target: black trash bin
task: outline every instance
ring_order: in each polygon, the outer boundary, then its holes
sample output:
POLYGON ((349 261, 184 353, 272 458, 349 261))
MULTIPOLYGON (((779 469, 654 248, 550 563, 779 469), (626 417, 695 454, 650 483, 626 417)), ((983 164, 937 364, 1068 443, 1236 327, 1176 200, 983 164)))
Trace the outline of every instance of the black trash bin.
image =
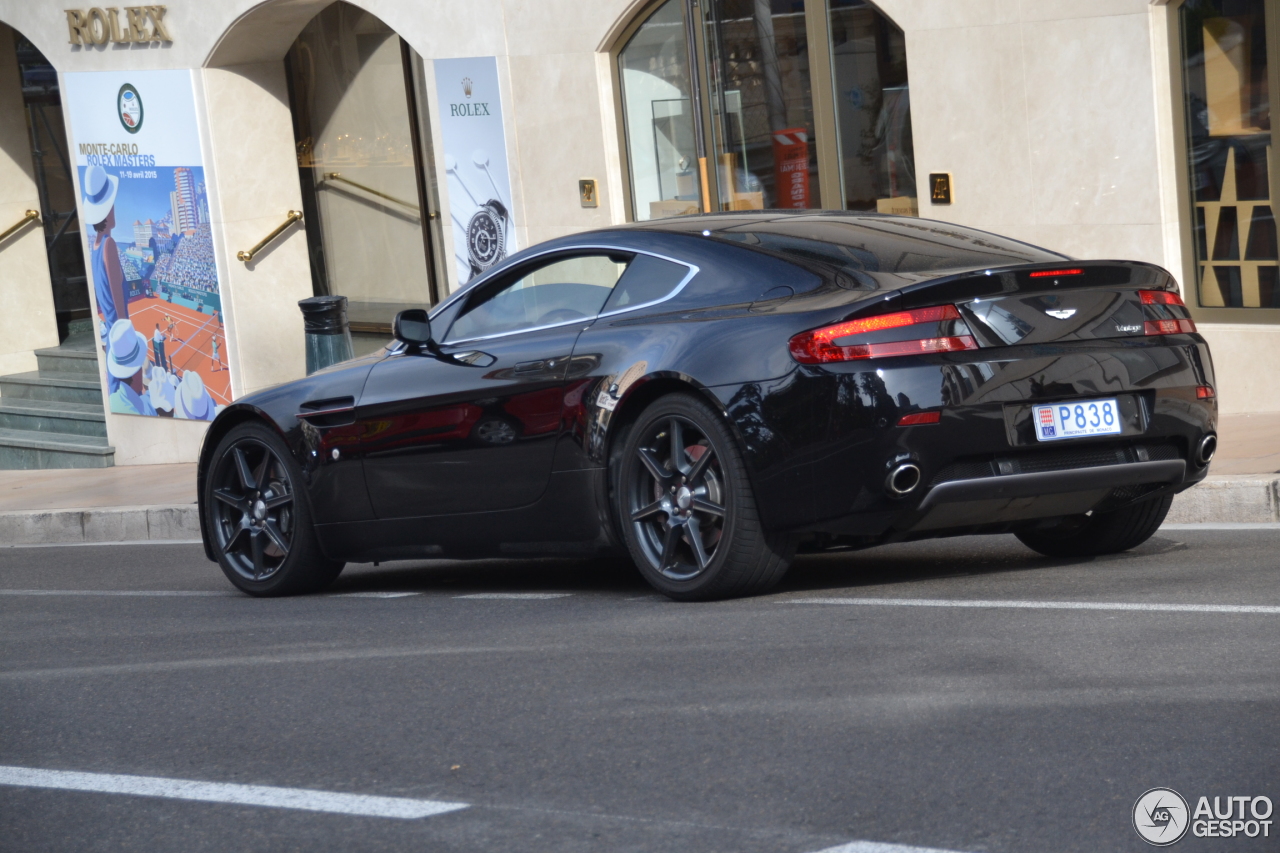
POLYGON ((353 352, 347 312, 347 298, 343 296, 316 296, 301 300, 298 304, 303 313, 306 338, 306 371, 308 375, 336 363, 351 359, 353 352))

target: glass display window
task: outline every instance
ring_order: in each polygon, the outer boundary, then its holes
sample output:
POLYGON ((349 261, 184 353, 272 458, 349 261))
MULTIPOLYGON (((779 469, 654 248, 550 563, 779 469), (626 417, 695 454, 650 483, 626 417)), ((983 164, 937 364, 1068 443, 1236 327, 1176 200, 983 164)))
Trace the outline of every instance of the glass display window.
POLYGON ((684 9, 684 0, 668 0, 647 18, 617 57, 622 88, 625 134, 632 181, 632 200, 636 221, 699 212, 702 208, 701 188, 684 9))
POLYGON ((705 211, 836 208, 914 215, 918 212, 905 42, 902 31, 866 0, 668 0, 644 10, 623 40, 617 55, 617 82, 629 175, 632 218, 639 221, 705 211))
POLYGON ((845 209, 917 214, 916 183, 905 39, 903 31, 865 0, 830 0, 829 27, 841 176, 845 209))
POLYGON ((1188 0, 1179 8, 1193 247, 1199 306, 1209 308, 1280 308, 1280 261, 1272 202, 1275 183, 1267 27, 1276 23, 1267 19, 1275 6, 1265 0, 1188 0))
POLYGON ((440 298, 439 274, 429 246, 440 243, 427 205, 430 165, 419 124, 425 101, 416 93, 414 70, 416 53, 382 20, 352 5, 340 2, 330 5, 308 23, 287 54, 299 168, 315 294, 347 296, 353 333, 370 336, 369 346, 383 342, 397 310, 431 305, 440 298))
POLYGON ((814 135, 809 46, 804 3, 791 0, 706 0, 704 24, 710 98, 711 125, 720 210, 801 209, 822 207, 814 135))

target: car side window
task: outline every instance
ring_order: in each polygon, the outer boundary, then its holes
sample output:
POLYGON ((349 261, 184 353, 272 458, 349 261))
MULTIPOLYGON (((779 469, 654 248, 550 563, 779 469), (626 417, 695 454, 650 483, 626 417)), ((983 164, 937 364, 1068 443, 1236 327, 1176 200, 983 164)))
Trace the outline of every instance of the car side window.
POLYGON ((444 341, 449 342, 513 332, 596 317, 632 261, 632 255, 613 253, 562 256, 531 268, 527 268, 472 295, 453 323, 444 341))
POLYGON ((689 276, 690 268, 682 264, 646 255, 637 255, 617 284, 605 305, 602 313, 622 310, 658 301, 667 297, 689 276))

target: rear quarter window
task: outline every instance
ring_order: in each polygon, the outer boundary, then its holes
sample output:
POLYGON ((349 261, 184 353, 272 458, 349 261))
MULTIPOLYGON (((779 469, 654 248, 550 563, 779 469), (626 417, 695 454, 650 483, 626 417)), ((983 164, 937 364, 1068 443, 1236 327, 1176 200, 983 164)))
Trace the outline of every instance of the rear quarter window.
POLYGON ((691 272, 689 266, 639 253, 626 269, 603 308, 602 313, 625 310, 664 299, 672 294, 691 272))

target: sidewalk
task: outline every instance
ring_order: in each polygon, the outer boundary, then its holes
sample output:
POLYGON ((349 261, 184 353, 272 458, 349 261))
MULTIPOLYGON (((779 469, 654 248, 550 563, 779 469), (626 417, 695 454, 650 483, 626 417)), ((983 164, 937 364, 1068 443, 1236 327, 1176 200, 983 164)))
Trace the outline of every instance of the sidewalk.
MULTIPOLYGON (((0 545, 57 544, 150 540, 169 541, 196 541, 200 536, 196 505, 196 471, 193 463, 96 469, 26 470, 0 471, 0 545)), ((1206 482, 1176 497, 1168 523, 1280 523, 1280 413, 1223 416, 1219 427, 1220 449, 1206 482)))
POLYGON ((0 547, 13 545, 140 541, 197 541, 200 537, 196 498, 196 467, 194 463, 88 469, 23 470, 0 470, 0 547))

